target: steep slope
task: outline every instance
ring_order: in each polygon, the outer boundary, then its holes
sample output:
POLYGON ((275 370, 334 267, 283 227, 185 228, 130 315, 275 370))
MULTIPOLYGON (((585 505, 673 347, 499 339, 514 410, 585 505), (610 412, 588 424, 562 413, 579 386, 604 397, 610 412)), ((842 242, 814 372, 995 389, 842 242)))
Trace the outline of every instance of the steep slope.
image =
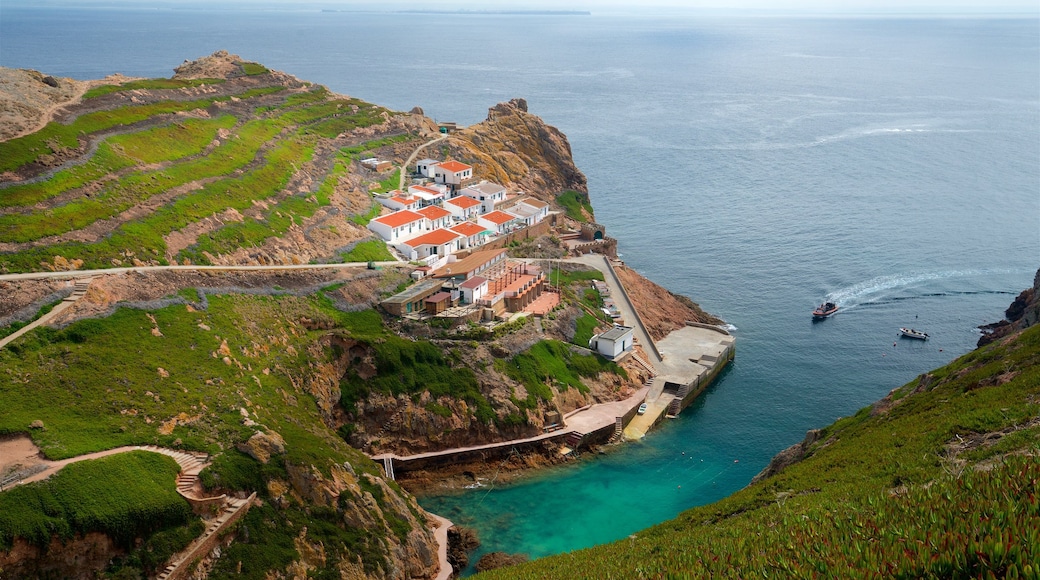
MULTIPOLYGON (((0 349, 0 445, 30 438, 47 459, 61 459, 134 444, 210 453, 214 462, 199 475, 200 495, 260 498, 197 572, 210 577, 282 578, 310 576, 429 579, 438 572, 431 517, 357 448, 414 452, 540 433, 546 415, 617 397, 642 379, 564 343, 573 338, 580 305, 569 303, 541 325, 515 323, 493 330, 388 321, 372 307, 407 282, 410 268, 252 271, 142 270, 142 266, 175 264, 282 265, 390 258, 381 240, 373 244, 365 223, 382 210, 369 193, 397 186, 398 173, 366 169, 359 160, 372 155, 399 164, 436 132, 436 124, 419 114, 394 112, 344 96, 224 52, 181 65, 172 79, 116 79, 92 85, 79 100, 69 97, 41 130, 0 143, 0 273, 133 267, 133 271, 95 274, 92 280, 0 280, 0 336, 5 336, 74 293, 77 299, 51 322, 0 349), (581 361, 581 370, 553 366, 559 380, 548 380, 534 352, 581 361)), ((88 470, 80 464, 46 482, 0 492, 0 565, 4 574, 88 578, 102 571, 123 577, 154 574, 205 527, 173 491, 169 475, 147 461, 119 457, 88 470)), ((561 189, 585 189, 564 136, 515 101, 493 109, 488 121, 447 139, 446 152, 487 165, 485 176, 551 201, 561 189)), ((4 461, 4 486, 27 476, 26 466, 4 461)))
POLYGON ((521 98, 491 107, 486 120, 452 135, 446 145, 453 157, 477 168, 475 177, 515 187, 550 203, 554 203, 556 195, 566 190, 587 191, 587 179, 574 164, 570 146, 564 134, 528 112, 527 103, 521 98))
POLYGON ((892 392, 882 401, 809 436, 747 488, 715 504, 692 509, 672 520, 613 544, 549 558, 485 574, 489 578, 834 577, 1036 577, 1040 551, 1040 327, 1035 326, 977 350, 892 392))

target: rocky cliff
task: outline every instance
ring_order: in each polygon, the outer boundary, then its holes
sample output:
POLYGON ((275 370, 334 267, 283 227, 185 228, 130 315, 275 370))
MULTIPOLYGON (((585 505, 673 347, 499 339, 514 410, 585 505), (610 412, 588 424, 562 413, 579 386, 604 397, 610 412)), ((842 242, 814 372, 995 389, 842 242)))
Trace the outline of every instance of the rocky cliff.
POLYGON ((980 327, 983 333, 978 342, 978 347, 988 344, 1033 325, 1040 321, 1040 268, 1034 278, 1034 283, 1032 287, 1022 291, 1005 312, 1005 320, 980 327))
POLYGON ((469 127, 454 134, 447 140, 451 156, 475 167, 475 177, 503 184, 518 189, 551 203, 556 195, 566 190, 587 191, 587 180, 574 163, 570 145, 563 133, 529 112, 525 99, 514 99, 490 108, 487 119, 483 122, 469 127))

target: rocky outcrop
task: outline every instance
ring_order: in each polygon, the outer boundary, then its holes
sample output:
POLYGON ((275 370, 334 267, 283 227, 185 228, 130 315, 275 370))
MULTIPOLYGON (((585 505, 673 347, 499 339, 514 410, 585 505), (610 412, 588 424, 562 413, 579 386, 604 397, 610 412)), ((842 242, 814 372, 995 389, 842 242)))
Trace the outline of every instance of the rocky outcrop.
POLYGON ((749 484, 752 485, 762 480, 777 474, 786 468, 804 459, 812 445, 818 441, 822 431, 813 429, 807 432, 805 439, 801 442, 791 446, 774 456, 768 465, 760 473, 753 477, 749 484))
POLYGON ((113 539, 101 533, 89 533, 84 536, 77 536, 71 540, 63 541, 55 537, 46 548, 41 548, 19 538, 15 540, 10 550, 0 552, 0 578, 40 578, 93 579, 113 558, 124 555, 126 551, 118 547, 113 539))
POLYGON ((526 562, 529 558, 523 554, 509 554, 502 552, 491 552, 481 557, 476 566, 477 572, 482 572, 499 568, 516 565, 526 562))
POLYGON ((469 127, 453 135, 448 141, 452 156, 475 167, 475 177, 503 184, 550 202, 563 190, 588 191, 586 178, 574 163, 571 148, 564 134, 527 110, 527 102, 521 98, 491 107, 486 121, 469 127))
POLYGON ((49 120, 54 111, 63 105, 73 103, 82 93, 89 83, 71 79, 48 76, 33 70, 0 67, 0 142, 40 129, 49 120))
POLYGON ((469 564, 469 554, 480 545, 476 532, 472 529, 459 526, 454 526, 448 530, 448 559, 456 573, 460 572, 466 568, 469 564))
POLYGON ((983 333, 978 342, 978 347, 1001 339, 1035 324, 1040 320, 1040 268, 1034 278, 1034 283, 1032 287, 1022 291, 1005 312, 1005 320, 979 327, 983 333))

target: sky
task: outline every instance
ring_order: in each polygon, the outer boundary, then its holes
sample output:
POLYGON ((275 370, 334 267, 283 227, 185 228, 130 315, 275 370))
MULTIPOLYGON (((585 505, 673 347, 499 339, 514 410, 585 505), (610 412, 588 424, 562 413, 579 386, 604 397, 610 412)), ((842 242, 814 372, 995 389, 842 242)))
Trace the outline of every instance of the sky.
POLYGON ((287 8, 300 9, 308 6, 352 10, 398 10, 402 9, 473 10, 537 9, 542 10, 586 10, 594 12, 608 12, 645 11, 651 8, 671 10, 698 9, 732 12, 776 12, 857 13, 921 13, 973 13, 1012 12, 1040 14, 1040 0, 641 0, 353 0, 213 0, 204 2, 200 0, 154 0, 150 2, 138 0, 2 0, 7 5, 54 6, 82 6, 91 5, 143 7, 150 4, 155 5, 180 6, 191 5, 214 7, 220 5, 244 7, 287 8))

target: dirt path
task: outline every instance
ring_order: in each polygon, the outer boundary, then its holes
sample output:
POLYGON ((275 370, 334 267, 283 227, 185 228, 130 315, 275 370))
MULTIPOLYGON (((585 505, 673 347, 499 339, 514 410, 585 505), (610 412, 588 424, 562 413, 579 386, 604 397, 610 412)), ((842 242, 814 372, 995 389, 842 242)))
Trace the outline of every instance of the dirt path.
POLYGON ((402 165, 400 172, 398 190, 403 191, 405 178, 408 168, 420 151, 433 144, 448 138, 449 134, 444 134, 421 145, 415 149, 402 165))
POLYGON ((103 81, 73 81, 70 79, 62 79, 63 81, 72 83, 75 90, 68 96, 67 100, 52 104, 39 110, 39 117, 34 124, 27 124, 24 130, 5 139, 16 139, 38 131, 50 123, 60 110, 72 104, 79 102, 86 91, 98 84, 103 84, 103 81))

